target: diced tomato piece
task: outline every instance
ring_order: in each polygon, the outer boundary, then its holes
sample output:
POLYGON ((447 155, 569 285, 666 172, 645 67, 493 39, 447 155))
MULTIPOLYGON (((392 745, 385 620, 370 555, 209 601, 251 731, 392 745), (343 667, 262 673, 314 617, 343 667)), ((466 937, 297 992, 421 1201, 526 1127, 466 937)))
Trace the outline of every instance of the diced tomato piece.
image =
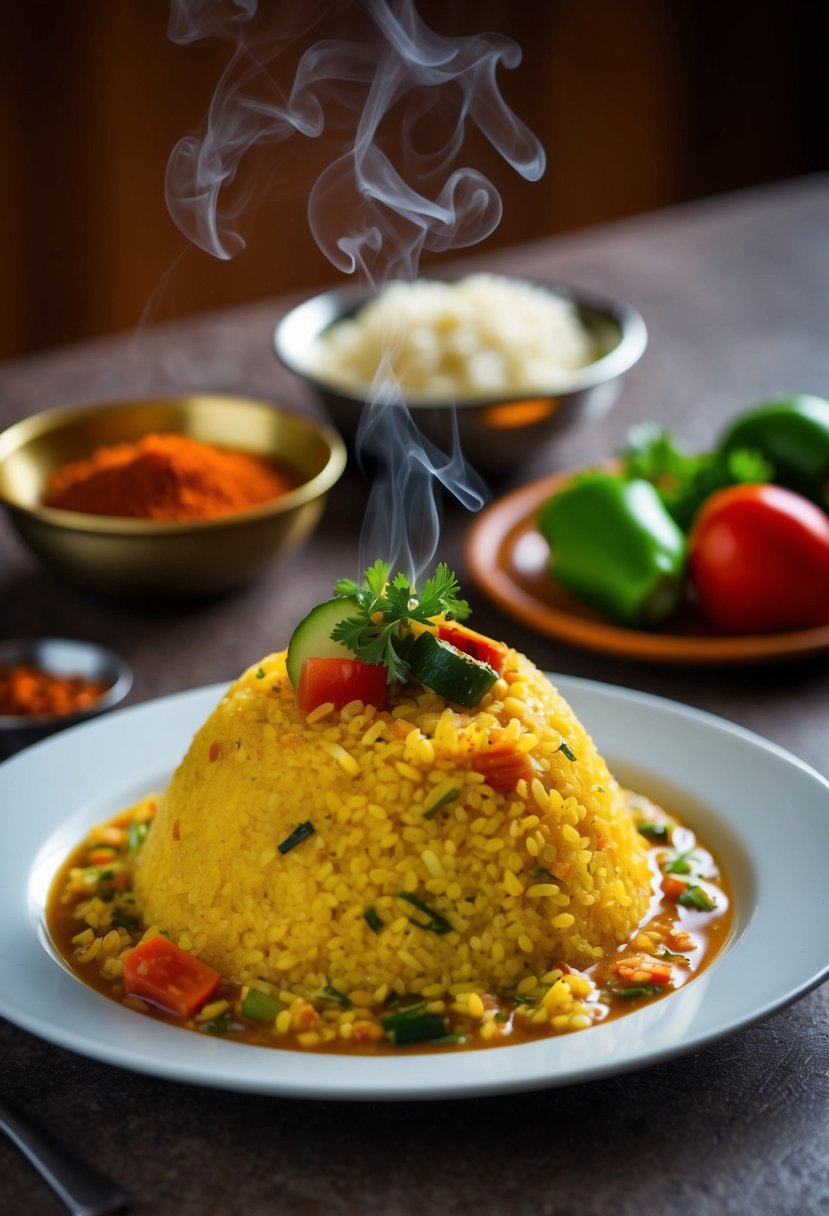
POLYGON ((337 710, 355 699, 382 709, 385 705, 387 692, 387 668, 381 664, 367 664, 359 660, 347 658, 307 658, 303 662, 296 694, 297 708, 303 713, 308 713, 323 703, 332 702, 337 710))
POLYGON ((614 964, 613 969, 623 978, 633 983, 667 984, 671 981, 673 970, 671 962, 663 959, 658 959, 648 954, 641 953, 622 958, 614 964))
POLYGON ((126 993, 143 999, 181 1017, 191 1017, 210 999, 221 981, 220 973, 159 934, 143 942, 125 956, 123 972, 126 993))
POLYGON ((497 790, 514 789, 520 779, 531 780, 533 773, 531 761, 526 753, 518 750, 512 741, 504 741, 500 732, 492 731, 486 750, 477 754, 472 761, 472 768, 483 776, 490 788, 497 790))
POLYGON ((662 877, 661 885, 662 893, 668 899, 676 902, 686 889, 686 883, 670 875, 666 875, 662 877))
POLYGON ((505 669, 509 649, 506 645, 456 622, 443 622, 438 627, 438 637, 471 657, 487 664, 500 675, 505 669))

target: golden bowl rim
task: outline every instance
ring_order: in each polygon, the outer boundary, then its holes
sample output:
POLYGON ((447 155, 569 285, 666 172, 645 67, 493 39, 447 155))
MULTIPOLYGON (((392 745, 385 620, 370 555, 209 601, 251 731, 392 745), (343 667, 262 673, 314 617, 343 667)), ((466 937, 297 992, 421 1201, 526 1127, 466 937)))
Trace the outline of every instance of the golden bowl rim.
POLYGON ((327 445, 328 455, 324 467, 310 479, 270 501, 255 507, 204 519, 186 520, 159 520, 94 514, 43 506, 30 506, 12 499, 0 489, 0 503, 9 510, 60 529, 76 532, 148 537, 177 536, 244 527, 254 522, 290 513, 327 494, 340 479, 347 465, 347 448, 339 432, 332 426, 298 410, 292 410, 263 398, 212 392, 193 392, 142 398, 129 398, 70 406, 59 406, 29 415, 11 424, 0 433, 0 464, 35 438, 55 429, 57 425, 83 421, 99 414, 148 406, 173 406, 201 400, 208 400, 228 405, 235 402, 276 413, 305 426, 327 445))

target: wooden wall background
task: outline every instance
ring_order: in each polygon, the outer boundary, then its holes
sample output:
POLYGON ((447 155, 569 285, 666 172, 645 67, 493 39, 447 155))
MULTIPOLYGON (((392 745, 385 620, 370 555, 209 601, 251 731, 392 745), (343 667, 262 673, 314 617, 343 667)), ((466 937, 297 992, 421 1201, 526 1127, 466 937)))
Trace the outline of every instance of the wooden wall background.
MULTIPOLYGON (((0 174, 0 358, 198 311, 319 285, 337 278, 308 231, 305 210, 306 183, 289 166, 279 178, 279 196, 244 219, 247 252, 221 263, 187 246, 166 211, 163 189, 166 161, 179 137, 198 128, 230 51, 220 43, 180 47, 167 40, 168 0, 0 0, 0 174)), ((441 33, 503 32, 521 44, 525 62, 499 78, 508 101, 546 146, 550 164, 542 181, 529 185, 483 149, 481 168, 493 177, 504 198, 504 220, 488 244, 494 246, 593 224, 693 198, 824 168, 829 164, 826 68, 829 5, 707 0, 421 0, 417 7, 426 21, 441 33)), ((260 0, 260 9, 279 13, 302 0, 260 0)), ((359 6, 358 0, 339 0, 339 19, 359 6)))

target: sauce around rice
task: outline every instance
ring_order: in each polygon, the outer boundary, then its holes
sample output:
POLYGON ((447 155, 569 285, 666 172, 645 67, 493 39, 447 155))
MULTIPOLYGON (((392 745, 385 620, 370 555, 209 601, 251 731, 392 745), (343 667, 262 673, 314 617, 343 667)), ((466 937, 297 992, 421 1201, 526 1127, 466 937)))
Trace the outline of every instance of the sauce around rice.
MULTIPOLYGON (((499 1046, 582 1030, 658 1000, 686 984, 712 961, 727 936, 730 919, 728 888, 715 857, 677 818, 639 795, 619 793, 619 801, 644 861, 647 889, 645 908, 616 938, 573 954, 567 937, 574 915, 561 909, 568 880, 562 847, 554 849, 532 790, 520 781, 503 803, 494 800, 476 808, 502 820, 503 847, 482 842, 496 860, 489 869, 500 875, 476 924, 475 905, 485 894, 429 878, 431 858, 447 858, 438 847, 483 834, 485 814, 466 813, 456 797, 437 797, 447 780, 416 783, 407 775, 409 803, 395 810, 426 866, 417 884, 406 878, 407 851, 398 841, 395 854, 401 866, 390 884, 357 883, 349 914, 355 942, 363 942, 367 958, 387 940, 393 944, 391 971, 382 972, 383 952, 366 971, 333 970, 330 959, 309 948, 308 957, 279 972, 286 950, 246 966, 233 952, 216 989, 193 1016, 176 1016, 124 988, 124 964, 139 945, 163 934, 211 964, 218 962, 194 926, 212 909, 199 906, 197 918, 185 927, 147 918, 134 888, 135 866, 153 838, 177 854, 186 835, 197 830, 153 795, 91 831, 55 877, 48 907, 49 928, 59 949, 79 979, 127 1007, 204 1034, 278 1048, 365 1053, 499 1046), (425 975, 429 948, 470 959, 507 950, 504 966, 494 971, 469 963, 448 975, 445 961, 425 975), (529 891, 536 906, 549 906, 550 921, 558 920, 558 954, 533 946, 529 891)), ((194 741, 189 756, 200 782, 211 782, 224 760, 247 771, 217 730, 223 711, 239 725, 240 706, 255 709, 270 746, 296 729, 281 683, 280 656, 274 656, 243 675, 194 741)), ((331 855, 317 851, 327 827, 293 815, 293 831, 279 828, 268 864, 287 874, 287 862, 319 876, 337 849, 335 827, 330 830, 331 855)), ((400 703, 401 716, 373 714, 358 727, 397 764, 407 735, 396 744, 394 723, 419 720, 400 703)), ((349 728, 365 709, 351 705, 306 728, 331 745, 335 726, 349 728)), ((583 799, 589 803, 595 783, 589 736, 570 733, 564 748, 588 767, 583 799)), ((535 678, 534 669, 519 659, 514 678, 484 708, 488 713, 535 678)), ((366 847, 358 842, 354 850, 342 849, 345 871, 366 847)), ((427 699, 430 720, 447 710, 427 699)), ((487 870, 478 870, 476 881, 485 888, 487 870)), ((340 922, 334 920, 326 930, 333 940, 340 922)), ((229 850, 245 848, 231 833, 229 850)), ((590 846, 605 848, 602 831, 590 846)), ((333 873, 331 890, 342 884, 342 876, 333 873)), ((340 784, 349 776, 334 762, 340 784)), ((479 778, 469 799, 487 785, 479 778)), ((253 749, 253 770, 263 763, 253 749)))

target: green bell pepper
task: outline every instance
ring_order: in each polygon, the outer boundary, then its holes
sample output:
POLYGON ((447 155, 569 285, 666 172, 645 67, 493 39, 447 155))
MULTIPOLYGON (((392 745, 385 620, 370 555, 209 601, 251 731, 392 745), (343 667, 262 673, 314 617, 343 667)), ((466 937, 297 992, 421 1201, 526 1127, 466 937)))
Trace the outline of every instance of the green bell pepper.
POLYGON ((825 510, 829 510, 829 401, 815 396, 801 394, 763 403, 738 416, 728 427, 720 439, 720 449, 727 452, 739 448, 747 448, 759 452, 770 461, 774 469, 773 480, 810 498, 825 510))
POLYGON ((687 554, 686 537, 666 509, 652 483, 641 479, 629 479, 599 471, 582 474, 542 505, 536 523, 551 548, 550 571, 554 578, 571 592, 616 621, 626 625, 647 628, 665 621, 675 610, 682 596, 687 554))

